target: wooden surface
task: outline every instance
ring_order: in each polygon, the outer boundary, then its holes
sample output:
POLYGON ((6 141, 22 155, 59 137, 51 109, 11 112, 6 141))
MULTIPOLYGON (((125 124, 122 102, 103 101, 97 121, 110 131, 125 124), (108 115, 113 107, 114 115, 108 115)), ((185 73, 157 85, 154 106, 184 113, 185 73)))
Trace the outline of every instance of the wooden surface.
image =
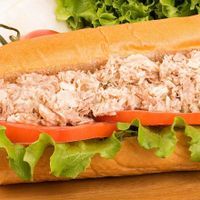
POLYGON ((139 176, 116 178, 108 178, 92 180, 77 180, 66 182, 43 183, 37 184, 23 184, 19 185, 3 186, 0 187, 0 200, 8 200, 12 199, 19 200, 17 199, 23 200, 27 199, 32 200, 80 200, 128 200, 137 199, 146 200, 144 199, 153 200, 173 200, 171 199, 180 200, 200 200, 200 172, 181 172, 179 173, 170 173, 151 175, 139 176))

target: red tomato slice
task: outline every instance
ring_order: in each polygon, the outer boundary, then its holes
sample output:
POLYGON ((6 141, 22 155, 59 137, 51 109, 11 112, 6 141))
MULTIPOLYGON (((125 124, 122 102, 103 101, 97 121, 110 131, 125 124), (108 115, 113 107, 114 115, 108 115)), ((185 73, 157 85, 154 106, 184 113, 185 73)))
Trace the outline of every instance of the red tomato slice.
POLYGON ((73 126, 61 127, 49 127, 33 125, 22 124, 12 123, 1 121, 0 120, 0 125, 5 126, 6 128, 6 134, 9 139, 14 143, 19 143, 26 144, 35 142, 38 138, 41 133, 46 133, 50 135, 57 142, 71 142, 90 139, 99 138, 103 138, 111 136, 114 130, 115 132, 116 128, 116 124, 114 123, 95 123, 83 125, 76 126, 72 127, 73 126))
POLYGON ((150 126, 163 125, 171 125, 173 122, 175 117, 179 116, 183 118, 188 124, 193 125, 200 125, 200 113, 172 113, 158 112, 140 111, 136 110, 134 111, 124 111, 116 112, 118 113, 114 116, 106 116, 98 117, 97 116, 96 121, 107 122, 130 122, 135 119, 139 119, 141 121, 142 125, 150 126))
POLYGON ((39 37, 49 35, 55 34, 59 33, 53 30, 36 30, 34 31, 33 31, 24 36, 21 37, 21 39, 29 39, 39 37))

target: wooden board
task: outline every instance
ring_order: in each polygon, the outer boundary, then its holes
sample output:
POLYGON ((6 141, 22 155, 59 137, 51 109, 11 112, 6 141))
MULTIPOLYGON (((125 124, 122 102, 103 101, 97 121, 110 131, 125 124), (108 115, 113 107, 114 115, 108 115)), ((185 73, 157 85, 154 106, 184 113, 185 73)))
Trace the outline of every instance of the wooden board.
POLYGON ((144 200, 146 199, 151 200, 169 200, 173 199, 178 200, 200 200, 200 172, 181 172, 177 173, 170 173, 150 175, 114 178, 111 178, 83 180, 76 180, 65 182, 44 183, 36 184, 26 184, 6 186, 0 186, 0 200, 11 200, 9 199, 19 200, 17 199, 23 200, 27 199, 32 200, 80 200, 78 199, 85 200, 133 200, 131 199, 144 200))

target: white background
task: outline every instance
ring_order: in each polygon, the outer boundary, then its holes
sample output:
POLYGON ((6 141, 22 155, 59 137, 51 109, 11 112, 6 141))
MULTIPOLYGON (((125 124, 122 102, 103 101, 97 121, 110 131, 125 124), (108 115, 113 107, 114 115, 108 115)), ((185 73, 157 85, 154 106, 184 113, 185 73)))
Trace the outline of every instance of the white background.
MULTIPOLYGON (((55 0, 0 0, 0 23, 15 27, 21 31, 22 35, 23 35, 31 31, 38 29, 52 29, 60 32, 64 32, 68 30, 68 29, 65 23, 56 21, 55 15, 55 11, 56 5, 55 0)), ((0 34, 5 35, 3 36, 8 35, 8 31, 3 31, 3 29, 0 29, 0 34)))

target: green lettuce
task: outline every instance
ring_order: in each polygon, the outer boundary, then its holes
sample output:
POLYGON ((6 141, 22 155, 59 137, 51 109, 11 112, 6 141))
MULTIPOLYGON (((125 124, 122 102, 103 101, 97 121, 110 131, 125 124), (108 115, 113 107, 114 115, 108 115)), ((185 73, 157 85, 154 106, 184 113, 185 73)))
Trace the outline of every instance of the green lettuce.
POLYGON ((196 1, 190 0, 184 0, 180 1, 174 0, 160 0, 159 3, 159 7, 160 11, 157 13, 160 17, 160 13, 162 13, 164 17, 169 17, 167 18, 173 17, 177 17, 188 16, 193 15, 198 13, 198 6, 200 1, 199 0, 195 2, 196 1))
MULTIPOLYGON (((193 161, 200 162, 200 127, 186 126, 185 127, 185 135, 189 137, 191 139, 189 143, 190 143, 189 151, 191 152, 191 160, 193 161)), ((182 121, 182 124, 185 125, 184 121, 182 121)))
POLYGON ((31 177, 31 173, 29 164, 25 161, 23 160, 25 152, 25 147, 21 145, 15 144, 12 143, 7 137, 5 133, 6 132, 6 128, 1 126, 0 129, 0 148, 5 149, 7 153, 8 157, 9 164, 10 166, 15 172, 18 176, 25 180, 29 180, 31 177))
POLYGON ((66 21, 69 26, 74 30, 87 27, 95 27, 100 26, 126 23, 158 19, 162 18, 175 17, 188 16, 200 13, 200 0, 137 0, 56 0, 57 4, 56 11, 56 16, 58 20, 62 21, 66 21))
POLYGON ((142 148, 148 149, 154 149, 156 157, 164 158, 169 156, 174 153, 177 141, 176 132, 181 130, 183 134, 190 138, 189 144, 189 150, 191 153, 191 161, 200 161, 200 127, 187 125, 183 119, 177 116, 171 126, 157 127, 146 127, 141 124, 139 120, 134 120, 130 123, 117 123, 117 131, 114 132, 111 137, 103 139, 94 139, 76 142, 62 144, 54 142, 53 138, 46 133, 41 133, 37 141, 27 146, 12 143, 6 136, 6 128, 0 125, 0 147, 6 151, 8 156, 7 156, 11 169, 13 169, 18 176, 25 180, 33 180, 34 171, 35 167, 46 149, 49 145, 53 148, 53 152, 50 158, 50 173, 57 177, 76 178, 80 173, 84 172, 91 162, 91 159, 97 154, 106 159, 113 159, 120 150, 124 137, 137 137, 138 143, 142 148))
POLYGON ((24 152, 25 150, 24 157, 23 156, 22 160, 29 164, 30 167, 31 179, 33 178, 34 170, 35 167, 37 163, 43 154, 45 150, 49 145, 53 145, 54 147, 55 143, 54 140, 48 135, 43 133, 42 135, 41 133, 38 140, 27 147, 25 148, 24 146, 24 152))
POLYGON ((157 149, 155 153, 156 155, 157 156, 162 158, 170 156, 173 153, 176 146, 177 141, 175 128, 177 124, 177 117, 172 125, 172 126, 162 128, 158 128, 146 127, 142 126, 139 120, 134 120, 133 122, 129 123, 118 123, 118 130, 125 132, 128 131, 130 132, 130 128, 132 127, 136 127, 138 129, 137 132, 138 137, 137 137, 139 145, 144 148, 148 150, 149 149, 157 149))
POLYGON ((120 149, 121 144, 114 134, 109 138, 101 140, 95 140, 81 141, 72 143, 64 144, 59 144, 55 145, 55 150, 51 158, 50 159, 50 165, 52 174, 58 177, 60 176, 65 177, 71 178, 75 178, 82 172, 90 165, 91 159, 95 154, 99 154, 101 157, 108 158, 113 158, 120 149))
POLYGON ((78 176, 82 172, 90 165, 91 159, 95 154, 100 154, 101 157, 108 158, 113 158, 119 150, 121 145, 118 139, 113 135, 109 138, 101 140, 90 140, 70 143, 62 144, 56 144, 54 140, 50 136, 46 134, 41 134, 37 141, 26 148, 26 152, 24 156, 24 160, 30 165, 31 171, 32 178, 33 176, 34 169, 38 161, 44 152, 47 146, 54 146, 54 151, 50 159, 50 165, 51 173, 56 176, 61 176, 70 178, 74 178, 78 176))
POLYGON ((121 144, 118 138, 117 139, 114 133, 110 138, 95 140, 96 139, 90 140, 61 144, 55 142, 52 137, 45 133, 41 133, 39 139, 35 142, 26 147, 18 144, 13 144, 6 136, 6 130, 4 126, 0 126, 0 148, 5 149, 8 155, 9 164, 11 168, 15 171, 18 176, 25 180, 33 180, 34 169, 39 160, 48 146, 51 146, 55 149, 50 159, 50 164, 51 174, 57 176, 61 176, 69 178, 75 178, 89 166, 92 158, 94 155, 99 154, 101 157, 109 159, 114 157, 119 150, 120 150, 121 144))

